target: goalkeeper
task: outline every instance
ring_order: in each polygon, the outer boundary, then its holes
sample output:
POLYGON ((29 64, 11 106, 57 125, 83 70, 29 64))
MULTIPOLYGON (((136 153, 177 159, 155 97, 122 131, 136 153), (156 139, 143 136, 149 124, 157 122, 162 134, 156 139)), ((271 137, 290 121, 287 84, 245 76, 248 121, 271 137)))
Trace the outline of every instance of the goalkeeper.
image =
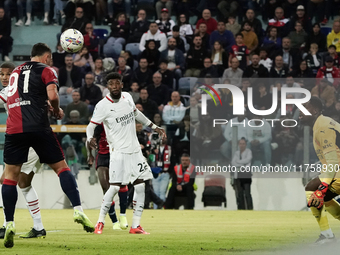
POLYGON ((340 194, 340 142, 340 124, 328 117, 326 117, 321 114, 323 107, 322 101, 316 97, 312 97, 309 102, 305 105, 306 108, 312 115, 304 115, 301 111, 300 115, 301 123, 305 125, 309 125, 313 130, 313 145, 316 153, 322 165, 320 175, 308 183, 305 188, 307 200, 312 213, 318 222, 321 232, 321 233, 315 244, 322 244, 336 240, 329 225, 325 209, 335 218, 340 220, 340 205, 334 198, 340 194))

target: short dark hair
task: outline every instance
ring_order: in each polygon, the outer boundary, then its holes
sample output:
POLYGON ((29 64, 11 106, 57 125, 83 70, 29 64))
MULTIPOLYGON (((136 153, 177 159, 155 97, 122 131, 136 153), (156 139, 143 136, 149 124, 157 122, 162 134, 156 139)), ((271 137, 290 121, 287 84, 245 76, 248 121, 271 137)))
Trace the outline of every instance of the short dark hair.
POLYGON ((67 54, 66 53, 65 58, 68 57, 69 59, 69 57, 73 58, 73 56, 71 54, 67 54))
POLYGON ((165 63, 167 66, 169 62, 165 59, 161 59, 163 60, 160 60, 159 65, 163 63, 165 63))
POLYGON ((121 81, 122 81, 122 77, 119 73, 115 72, 112 72, 110 73, 106 76, 106 80, 107 82, 112 79, 113 80, 117 79, 121 81))
POLYGON ((235 35, 235 39, 237 36, 241 36, 243 39, 244 37, 242 33, 238 33, 235 35))
POLYGON ((244 140, 247 144, 247 141, 245 137, 241 137, 239 141, 244 140))
POLYGON ((322 112, 323 108, 324 108, 322 100, 320 98, 313 96, 312 96, 309 102, 313 107, 321 112, 322 112))
POLYGON ((32 48, 31 53, 31 57, 42 56, 46 53, 51 53, 51 50, 47 44, 43 43, 39 43, 35 44, 32 48))
POLYGON ((14 70, 15 69, 15 65, 13 63, 9 62, 5 62, 1 64, 0 67, 1 68, 8 68, 14 70))
POLYGON ((190 158, 190 155, 186 153, 184 153, 181 155, 181 159, 182 157, 186 157, 190 158))
POLYGON ((332 44, 328 47, 328 49, 332 48, 336 49, 336 46, 332 44))

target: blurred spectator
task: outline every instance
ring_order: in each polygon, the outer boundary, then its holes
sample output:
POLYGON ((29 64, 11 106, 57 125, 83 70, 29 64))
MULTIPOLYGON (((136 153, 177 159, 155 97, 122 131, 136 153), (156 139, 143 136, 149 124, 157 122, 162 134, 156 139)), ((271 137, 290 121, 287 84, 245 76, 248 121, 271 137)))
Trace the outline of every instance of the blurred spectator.
POLYGON ((271 130, 271 126, 266 120, 259 116, 257 116, 253 122, 253 120, 249 121, 252 122, 250 127, 247 130, 247 135, 253 155, 256 154, 260 154, 262 158, 261 160, 262 164, 266 165, 271 163, 271 141, 272 137, 271 130))
POLYGON ((153 84, 151 84, 147 87, 147 91, 150 99, 156 102, 158 106, 158 110, 161 112, 163 111, 164 105, 166 105, 168 101, 169 97, 169 93, 168 88, 166 85, 162 84, 162 77, 160 73, 156 72, 153 76, 153 84))
POLYGON ((241 82, 243 74, 243 72, 239 67, 239 60, 235 57, 231 59, 231 63, 229 68, 224 71, 222 78, 223 80, 228 79, 229 79, 231 84, 239 87, 241 86, 241 82))
POLYGON ((229 54, 223 49, 222 44, 218 41, 216 41, 213 46, 212 51, 211 57, 212 63, 217 69, 219 76, 222 76, 224 70, 228 68, 229 60, 229 54))
POLYGON ((102 98, 102 93, 100 88, 94 84, 94 75, 91 73, 89 73, 85 75, 85 85, 80 88, 80 90, 81 100, 85 102, 88 106, 88 108, 91 115, 93 111, 95 106, 102 98))
POLYGON ((173 38, 176 40, 176 48, 182 51, 183 55, 184 54, 186 53, 186 49, 185 49, 187 44, 186 39, 184 36, 180 36, 179 30, 179 26, 177 25, 175 25, 172 30, 172 36, 168 37, 170 38, 168 39, 173 38))
POLYGON ((247 135, 248 133, 247 129, 249 129, 248 120, 245 115, 238 115, 240 116, 234 118, 230 120, 229 121, 223 133, 223 136, 225 140, 221 146, 220 149, 222 155, 229 161, 231 161, 232 157, 232 151, 233 125, 237 126, 237 140, 239 140, 243 138, 248 141, 247 135), (243 124, 237 125, 235 125, 235 123, 244 123, 244 126, 243 124))
POLYGON ((187 65, 187 69, 184 76, 187 77, 199 77, 200 73, 200 72, 203 68, 203 61, 206 56, 207 58, 207 53, 206 49, 202 47, 202 40, 200 36, 196 35, 195 36, 193 42, 193 44, 187 54, 187 58, 186 61, 187 65))
POLYGON ((56 52, 54 52, 52 53, 52 57, 54 64, 57 68, 61 68, 61 67, 65 66, 65 59, 66 53, 62 47, 61 48, 60 41, 58 41, 56 48, 56 52))
MULTIPOLYGON (((290 20, 294 18, 296 16, 297 12, 301 10, 301 5, 302 7, 304 6, 299 4, 303 1, 299 0, 287 0, 289 1, 284 1, 284 3, 282 3, 282 8, 284 9, 285 17, 290 19, 290 20)), ((304 7, 303 9, 303 14, 304 12, 304 7)))
POLYGON ((129 42, 132 43, 139 43, 141 40, 142 35, 148 31, 150 22, 146 19, 146 11, 142 9, 141 8, 138 12, 137 17, 132 23, 130 29, 131 30, 129 38, 129 42))
MULTIPOLYGON (((300 111, 299 108, 297 108, 295 104, 286 104, 286 116, 289 116, 293 119, 297 121, 299 120, 300 111)), ((281 107, 277 110, 275 119, 279 119, 282 118, 281 109, 282 111, 281 107)), ((287 94, 286 98, 289 99, 293 99, 295 98, 293 94, 287 94)), ((280 91, 279 89, 278 91, 280 91)))
POLYGON ((325 19, 324 21, 325 11, 325 1, 315 0, 309 0, 308 3, 307 9, 308 11, 308 16, 310 20, 313 20, 314 14, 316 23, 320 23, 324 25, 328 22, 325 19))
POLYGON ((249 79, 243 78, 241 84, 241 89, 243 93, 244 97, 244 106, 247 110, 248 104, 248 88, 251 87, 251 84, 249 79))
POLYGON ((113 19, 114 13, 116 13, 119 11, 124 11, 124 12, 127 16, 127 18, 129 18, 131 14, 131 6, 133 6, 133 0, 108 0, 108 12, 110 20, 109 21, 109 25, 111 20, 113 19))
POLYGON ((65 15, 64 10, 63 12, 64 6, 67 4, 64 1, 60 0, 54 0, 54 8, 53 23, 54 25, 58 25, 61 24, 62 20, 64 20, 66 16, 65 15))
POLYGON ((311 96, 316 96, 320 98, 324 101, 325 105, 326 111, 330 108, 333 107, 336 101, 336 91, 331 82, 330 82, 326 79, 321 79, 320 83, 314 87, 311 91, 311 96))
POLYGON ((98 59, 98 55, 99 41, 97 37, 93 32, 93 26, 91 23, 87 23, 85 27, 86 34, 84 36, 84 44, 87 48, 93 59, 94 60, 98 59))
POLYGON ((226 29, 232 32, 234 36, 239 32, 240 32, 241 28, 241 26, 236 20, 235 16, 232 16, 232 15, 228 17, 228 22, 226 24, 226 29))
POLYGON ((289 39, 290 37, 291 43, 291 47, 297 49, 304 48, 305 44, 307 40, 308 35, 307 34, 303 29, 303 27, 301 21, 296 21, 295 24, 295 31, 291 31, 288 36, 289 39))
POLYGON ((277 32, 277 28, 275 27, 269 27, 267 30, 267 35, 264 39, 263 42, 262 47, 266 49, 267 53, 270 55, 275 51, 280 50, 282 46, 282 41, 280 37, 278 37, 277 32))
POLYGON ((193 187, 196 175, 195 170, 195 166, 190 163, 190 156, 187 154, 183 154, 181 157, 181 165, 176 165, 174 169, 175 171, 172 177, 172 184, 167 197, 165 204, 165 209, 173 209, 175 202, 175 196, 183 196, 187 197, 187 209, 194 209, 194 189, 193 187))
POLYGON ((213 47, 215 42, 218 41, 220 42, 225 50, 225 51, 229 52, 231 49, 231 48, 235 43, 234 37, 231 31, 226 30, 226 27, 224 22, 223 21, 219 21, 218 23, 217 30, 212 32, 210 35, 210 43, 209 41, 210 49, 214 48, 213 47))
POLYGON ((334 45, 336 46, 336 50, 339 54, 340 50, 340 21, 338 20, 337 20, 333 22, 333 28, 331 32, 327 36, 327 47, 329 47, 330 45, 334 45))
POLYGON ((209 42, 210 40, 210 36, 207 32, 207 25, 204 23, 202 23, 199 25, 198 32, 195 33, 195 36, 197 36, 197 35, 201 37, 202 41, 202 47, 208 50, 210 50, 210 46, 209 42))
POLYGON ((334 61, 332 57, 331 56, 327 56, 325 59, 325 66, 321 67, 318 71, 316 77, 317 78, 325 78, 331 83, 332 83, 336 90, 338 88, 340 81, 340 73, 339 69, 334 66, 334 61))
POLYGON ((257 35, 252 31, 252 27, 250 22, 244 22, 243 25, 243 31, 241 32, 243 35, 243 41, 244 43, 247 47, 249 51, 249 52, 253 52, 258 46, 259 43, 257 35))
MULTIPOLYGON (((291 73, 286 76, 286 83, 282 85, 282 88, 286 87, 291 88, 301 88, 300 84, 296 82, 295 81, 291 73)), ((305 97, 306 96, 302 93, 289 93, 293 95, 296 99, 305 97)))
MULTIPOLYGON (((66 5, 64 9, 64 10, 66 17, 67 20, 70 19, 74 18, 74 13, 76 13, 75 16, 77 16, 77 9, 80 8, 82 9, 82 14, 87 20, 92 21, 93 17, 93 15, 96 13, 92 10, 95 10, 94 2, 91 0, 82 0, 80 3, 79 0, 69 0, 66 5)), ((83 25, 85 26, 85 25, 87 22, 83 25)))
POLYGON ((153 123, 158 126, 160 127, 164 126, 164 125, 161 115, 158 113, 156 113, 153 118, 153 123))
POLYGON ((334 62, 334 66, 338 68, 340 68, 340 59, 339 55, 336 51, 336 46, 334 45, 330 45, 328 48, 328 52, 323 55, 323 62, 325 62, 325 58, 326 60, 327 56, 331 56, 333 58, 334 62))
POLYGON ((148 67, 148 62, 146 58, 140 58, 139 63, 139 67, 135 70, 134 71, 132 77, 132 82, 136 82, 139 84, 139 88, 141 89, 145 87, 152 82, 152 72, 148 67))
POLYGON ((289 30, 293 31, 294 29, 293 25, 294 26, 296 26, 296 22, 298 21, 301 23, 302 27, 303 30, 307 33, 311 33, 312 31, 312 26, 311 21, 307 16, 305 12, 305 9, 303 5, 299 5, 296 10, 296 14, 290 21, 291 29, 289 30))
MULTIPOLYGON (((318 52, 318 46, 316 43, 312 43, 310 46, 310 50, 308 55, 305 58, 308 68, 310 68, 312 71, 314 75, 314 76, 311 77, 315 77, 319 68, 321 67, 322 59, 318 52)), ((301 68, 301 63, 300 66, 301 68)))
POLYGON ((190 105, 191 106, 187 107, 185 115, 190 116, 190 124, 196 125, 199 121, 199 116, 201 113, 201 109, 196 98, 192 96, 191 98, 190 96, 190 105))
POLYGON ((289 71, 287 67, 288 66, 285 66, 283 61, 283 57, 279 55, 275 57, 274 63, 269 73, 269 77, 274 78, 285 78, 287 75, 289 71))
POLYGON ((166 35, 159 30, 156 22, 151 22, 148 30, 147 33, 144 33, 141 39, 139 47, 141 52, 142 52, 145 50, 146 44, 149 40, 154 40, 156 45, 156 49, 161 52, 167 48, 167 40, 166 35))
MULTIPOLYGON (((156 22, 160 31, 163 33, 168 36, 172 35, 172 29, 174 25, 175 27, 175 23, 170 17, 168 9, 164 8, 161 10, 161 14, 160 17, 156 22)), ((169 0, 168 0, 168 2, 172 2, 169 0)))
POLYGON ((316 75, 314 74, 311 68, 309 68, 308 63, 306 60, 302 60, 300 63, 299 67, 294 71, 292 72, 292 76, 295 78, 296 82, 300 84, 300 86, 305 88, 306 89, 311 90, 314 85, 315 82, 311 80, 304 78, 315 78, 316 75))
POLYGON ((185 14, 181 13, 178 17, 177 25, 179 26, 180 30, 180 35, 185 37, 187 38, 193 36, 194 32, 193 33, 193 29, 187 18, 185 14))
POLYGON ((299 49, 291 47, 291 40, 287 37, 286 37, 282 39, 282 49, 278 50, 279 51, 274 52, 272 59, 276 57, 277 55, 281 55, 283 57, 283 61, 285 65, 286 64, 289 70, 293 70, 292 69, 297 67, 301 60, 301 55, 299 49))
POLYGON ((201 70, 199 77, 203 78, 208 77, 215 78, 219 77, 217 69, 212 63, 212 60, 208 57, 207 56, 204 60, 204 69, 201 70))
POLYGON ((105 84, 105 80, 106 74, 104 70, 103 64, 103 60, 101 58, 97 58, 95 61, 94 65, 95 67, 93 71, 94 77, 95 75, 95 80, 94 82, 95 84, 104 86, 105 84))
POLYGON ((78 111, 79 115, 79 121, 83 124, 88 124, 88 119, 89 115, 88 108, 86 103, 80 100, 80 94, 78 90, 73 90, 72 95, 73 102, 67 105, 66 108, 65 112, 65 116, 64 118, 66 123, 70 122, 71 120, 70 112, 75 110, 78 111))
POLYGON ((238 6, 238 1, 234 0, 223 0, 219 2, 217 6, 218 9, 222 15, 224 20, 225 20, 231 16, 229 15, 235 15, 237 14, 237 10, 239 5, 238 6))
MULTIPOLYGON (((163 139, 160 142, 152 151, 154 161, 150 164, 152 168, 155 167, 160 168, 160 171, 152 181, 153 186, 155 194, 161 199, 165 201, 169 183, 170 177, 169 173, 170 163, 170 159, 172 156, 172 148, 167 143, 167 138, 163 139)), ((154 209, 163 209, 157 207, 159 206, 155 205, 154 204, 154 209)))
POLYGON ((132 82, 132 84, 131 84, 129 93, 132 97, 134 102, 136 103, 139 99, 140 97, 139 86, 137 82, 132 82))
POLYGON ((281 6, 282 2, 281 4, 282 1, 278 0, 273 0, 269 1, 265 1, 264 8, 264 12, 262 13, 264 21, 265 20, 269 20, 275 17, 275 12, 276 8, 281 6))
POLYGON ((168 87, 169 91, 173 91, 174 88, 173 87, 174 82, 173 81, 174 77, 174 73, 170 70, 169 71, 168 65, 168 61, 166 60, 161 60, 159 65, 160 69, 158 71, 162 76, 162 83, 168 87))
POLYGON ((120 55, 122 57, 126 60, 126 65, 130 67, 132 71, 133 69, 134 71, 134 63, 135 65, 134 60, 135 60, 131 52, 129 51, 122 51, 120 55))
POLYGON ((183 121, 179 124, 179 128, 176 131, 174 136, 172 145, 173 151, 173 157, 175 161, 174 163, 180 163, 180 157, 183 153, 187 153, 190 154, 190 138, 193 132, 193 128, 191 131, 190 128, 190 116, 186 115, 183 119, 183 121))
POLYGON ((118 66, 115 67, 115 72, 117 72, 122 75, 122 81, 124 85, 123 90, 124 91, 128 91, 130 86, 130 83, 132 75, 132 71, 130 67, 126 65, 126 61, 124 57, 119 57, 118 60, 118 66))
POLYGON ((91 71, 94 70, 95 66, 94 65, 93 59, 86 46, 83 46, 79 53, 75 54, 74 57, 73 64, 76 66, 80 67, 83 73, 86 73, 91 71))
POLYGON ((106 2, 108 1, 102 0, 96 0, 95 3, 95 8, 96 12, 95 23, 97 25, 102 25, 103 20, 104 22, 104 17, 107 16, 108 10, 107 12, 106 2))
POLYGON ((168 41, 168 49, 161 52, 161 60, 166 60, 168 63, 168 70, 174 73, 174 75, 177 80, 182 77, 182 70, 184 70, 185 59, 182 51, 176 48, 177 44, 175 38, 169 38, 168 41))
MULTIPOLYGON (((136 104, 141 104, 144 110, 144 115, 151 120, 154 118, 155 114, 156 114, 160 111, 158 111, 158 106, 156 102, 150 99, 149 98, 148 90, 146 88, 142 88, 140 91, 140 97, 137 101, 136 104)), ((155 124, 157 125, 156 122, 155 124)))
POLYGON ((180 100, 180 95, 177 91, 173 91, 171 95, 171 101, 164 107, 163 112, 162 118, 163 118, 165 124, 179 124, 182 120, 184 118, 186 109, 183 104, 180 100))
MULTIPOLYGON (((81 7, 77 7, 75 11, 75 16, 73 16, 67 19, 65 23, 62 27, 61 32, 62 32, 70 28, 76 29, 80 31, 83 35, 86 34, 85 28, 87 23, 91 23, 90 22, 84 15, 83 8, 81 7)), ((71 2, 69 0, 68 4, 73 2, 71 2)), ((66 10, 65 13, 66 15, 66 10)))
POLYGON ((247 143, 246 139, 242 138, 238 141, 238 149, 235 153, 232 159, 231 164, 237 168, 237 172, 234 175, 231 181, 232 181, 235 192, 238 210, 253 210, 253 203, 251 193, 251 188, 250 188, 252 181, 251 177, 253 173, 240 171, 240 167, 250 167, 252 160, 252 151, 247 148, 247 143))
POLYGON ((156 43, 154 40, 150 40, 146 43, 145 48, 145 49, 142 53, 141 52, 140 59, 144 58, 147 59, 148 65, 150 69, 151 69, 153 73, 157 71, 160 57, 160 53, 158 49, 156 47, 156 43))
POLYGON ((136 106, 137 109, 144 114, 144 109, 142 105, 137 103, 136 106))
MULTIPOLYGON (((30 26, 31 24, 31 16, 33 4, 33 1, 29 0, 28 0, 24 2, 23 0, 17 0, 18 20, 15 24, 15 26, 22 26, 23 24, 23 20, 24 16, 23 9, 24 11, 23 4, 25 3, 27 20, 26 21, 25 26, 30 26)), ((49 17, 50 5, 50 1, 48 0, 44 0, 44 18, 43 22, 46 26, 47 25, 49 24, 48 15, 49 17)), ((10 8, 10 4, 7 0, 7 7, 10 8)))
POLYGON ((260 81, 256 86, 255 90, 259 91, 258 92, 257 94, 255 91, 254 101, 253 105, 256 109, 261 110, 267 110, 271 108, 272 104, 272 95, 269 93, 268 92, 265 83, 260 81))
POLYGON ((258 63, 260 62, 260 58, 258 54, 253 54, 251 57, 251 65, 248 65, 243 74, 243 77, 250 78, 267 78, 269 74, 267 68, 265 68, 262 64, 258 63))
POLYGON ((244 23, 247 22, 250 24, 253 29, 253 30, 257 36, 259 41, 261 41, 263 36, 261 35, 263 34, 262 29, 262 24, 260 20, 256 18, 255 13, 253 9, 248 9, 246 13, 246 17, 244 22, 242 23, 241 27, 244 27, 244 23))
POLYGON ((202 14, 202 18, 196 23, 196 29, 195 33, 199 32, 198 31, 199 26, 201 23, 205 23, 207 26, 207 32, 209 35, 214 31, 217 29, 217 22, 213 17, 212 19, 210 10, 206 9, 205 9, 202 14))
POLYGON ((9 35, 11 35, 11 20, 5 15, 5 11, 4 8, 0 7, 0 46, 2 50, 2 61, 10 61, 9 56, 8 56, 12 45, 13 43, 13 38, 9 35))
POLYGON ((75 110, 72 110, 69 114, 70 118, 68 119, 70 120, 65 123, 67 125, 72 125, 83 124, 85 123, 81 123, 80 120, 80 115, 79 111, 75 110))
POLYGON ((308 35, 306 42, 306 47, 305 47, 307 51, 310 49, 310 45, 313 43, 316 43, 319 47, 320 52, 326 51, 326 47, 327 37, 322 33, 321 32, 320 24, 316 23, 315 23, 312 28, 312 30, 308 35))
POLYGON ((236 44, 232 46, 231 51, 229 55, 229 66, 231 66, 231 61, 233 58, 237 58, 239 62, 239 65, 240 69, 245 70, 245 69, 249 62, 249 51, 246 45, 244 45, 243 37, 244 39, 244 37, 242 33, 238 33, 235 38, 236 40, 236 44))
POLYGON ((160 19, 162 18, 162 14, 164 11, 164 9, 167 10, 168 16, 171 17, 172 9, 173 5, 173 1, 171 0, 159 0, 158 2, 157 0, 155 7, 156 5, 156 10, 158 19, 160 19))
POLYGON ((261 47, 259 55, 260 59, 260 62, 258 62, 268 69, 268 71, 270 71, 272 66, 273 61, 268 57, 268 53, 266 49, 262 48, 261 47))
POLYGON ((116 18, 112 23, 111 27, 111 31, 109 39, 108 39, 106 44, 110 44, 109 45, 117 43, 122 45, 123 46, 124 46, 129 37, 130 27, 129 21, 127 18, 125 13, 121 13, 117 14, 116 18))
POLYGON ((60 86, 59 93, 62 94, 68 93, 69 94, 71 93, 73 89, 81 87, 81 83, 82 77, 81 69, 73 64, 73 59, 72 55, 69 54, 65 56, 65 66, 64 66, 59 69, 59 84, 60 86))
POLYGON ((271 26, 277 27, 278 31, 278 35, 281 37, 284 37, 288 35, 289 29, 289 19, 285 18, 284 15, 284 11, 281 7, 277 7, 275 10, 275 15, 273 19, 270 19, 268 25, 271 26))

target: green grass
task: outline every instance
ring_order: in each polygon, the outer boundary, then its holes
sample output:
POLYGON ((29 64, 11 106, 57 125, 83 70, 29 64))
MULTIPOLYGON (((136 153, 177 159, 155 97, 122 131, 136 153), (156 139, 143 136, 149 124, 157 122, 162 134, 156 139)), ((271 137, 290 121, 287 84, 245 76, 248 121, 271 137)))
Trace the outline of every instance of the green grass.
MULTIPOLYGON (((48 232, 46 239, 20 239, 16 235, 13 249, 7 249, 0 245, 0 254, 115 254, 227 254, 253 254, 267 251, 271 254, 291 247, 295 245, 306 244, 314 242, 319 233, 317 224, 310 212, 238 211, 194 211, 172 210, 144 210, 141 224, 145 230, 151 233, 150 235, 130 235, 127 230, 121 231, 112 231, 112 224, 108 218, 102 235, 97 235, 84 232, 81 226, 73 222, 73 210, 41 210, 44 224, 46 231, 55 231, 60 230, 60 232, 48 232)), ((27 232, 33 224, 27 210, 17 210, 15 215, 17 233, 27 232)), ((87 215, 94 223, 97 219, 99 210, 86 210, 87 215)), ((329 220, 335 234, 340 231, 339 223, 333 219, 329 220)), ((127 215, 129 223, 131 224, 132 210, 128 210, 127 215)))

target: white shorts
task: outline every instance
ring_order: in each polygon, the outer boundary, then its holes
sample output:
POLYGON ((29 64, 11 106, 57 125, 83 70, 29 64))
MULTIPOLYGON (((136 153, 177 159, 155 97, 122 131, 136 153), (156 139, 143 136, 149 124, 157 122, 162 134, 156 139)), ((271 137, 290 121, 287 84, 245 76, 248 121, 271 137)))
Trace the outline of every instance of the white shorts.
POLYGON ((109 182, 112 183, 121 183, 122 185, 126 185, 133 182, 138 179, 143 179, 144 181, 149 180, 153 178, 152 172, 141 151, 134 153, 129 154, 112 151, 110 154, 110 162, 109 173, 110 177, 109 182))
POLYGON ((32 147, 31 148, 30 146, 29 151, 27 162, 24 163, 21 168, 21 172, 22 172, 28 175, 29 174, 33 171, 35 174, 41 172, 43 164, 40 163, 40 161, 39 157, 32 147))

